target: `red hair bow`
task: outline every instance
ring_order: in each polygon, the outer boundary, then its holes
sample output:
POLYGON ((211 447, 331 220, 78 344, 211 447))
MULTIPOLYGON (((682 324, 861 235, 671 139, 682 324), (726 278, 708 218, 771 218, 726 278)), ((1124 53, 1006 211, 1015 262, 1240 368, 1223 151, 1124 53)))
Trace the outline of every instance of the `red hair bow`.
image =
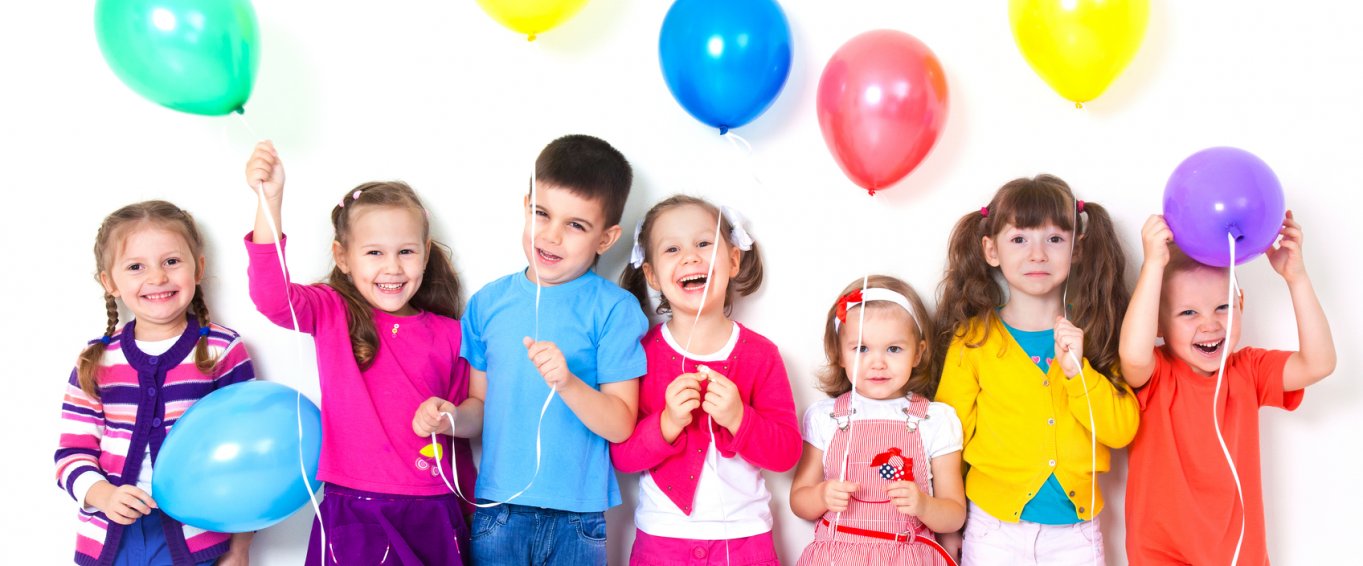
POLYGON ((858 289, 848 293, 840 298, 837 304, 835 314, 836 318, 840 323, 845 324, 846 322, 847 311, 850 303, 854 305, 862 303, 862 290, 858 289))

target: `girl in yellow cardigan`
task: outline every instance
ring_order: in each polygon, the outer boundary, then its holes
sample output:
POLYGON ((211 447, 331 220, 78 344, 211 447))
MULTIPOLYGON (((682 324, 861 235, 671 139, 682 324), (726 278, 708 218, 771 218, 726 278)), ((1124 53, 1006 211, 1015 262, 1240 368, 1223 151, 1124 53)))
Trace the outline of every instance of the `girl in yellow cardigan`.
POLYGON ((1108 213, 1098 205, 1076 200, 1067 184, 1052 175, 1015 179, 1000 188, 988 205, 959 220, 950 239, 947 272, 939 290, 939 346, 935 360, 942 373, 936 400, 951 405, 962 420, 968 513, 961 564, 1036 564, 1057 565, 1103 563, 1103 548, 1097 514, 1104 505, 1094 475, 1109 468, 1109 448, 1120 448, 1134 439, 1139 417, 1138 402, 1116 372, 1119 327, 1130 296, 1123 282, 1125 260, 1108 213))

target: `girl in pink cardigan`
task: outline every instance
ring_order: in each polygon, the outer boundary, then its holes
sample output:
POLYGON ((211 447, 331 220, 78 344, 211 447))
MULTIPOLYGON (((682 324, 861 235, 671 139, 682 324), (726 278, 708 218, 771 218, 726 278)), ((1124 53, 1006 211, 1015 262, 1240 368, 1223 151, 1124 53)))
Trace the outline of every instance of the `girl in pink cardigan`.
POLYGON ((760 470, 783 472, 793 467, 800 455, 801 443, 790 385, 776 345, 728 317, 734 294, 749 295, 761 285, 762 267, 758 251, 733 210, 721 209, 701 199, 678 195, 654 205, 636 229, 634 251, 621 282, 648 306, 650 288, 661 293, 657 314, 671 314, 670 320, 653 328, 643 339, 649 371, 641 380, 638 427, 627 441, 611 446, 614 465, 623 472, 642 472, 635 516, 638 531, 631 554, 630 565, 692 564, 711 560, 732 565, 779 565, 771 533, 770 496, 760 470))

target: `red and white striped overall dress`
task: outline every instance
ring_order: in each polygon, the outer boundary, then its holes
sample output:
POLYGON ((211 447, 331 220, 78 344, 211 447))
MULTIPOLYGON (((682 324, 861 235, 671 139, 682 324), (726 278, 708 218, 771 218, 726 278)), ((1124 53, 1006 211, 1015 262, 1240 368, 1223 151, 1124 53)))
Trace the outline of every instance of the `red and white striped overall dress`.
POLYGON ((910 394, 904 420, 852 420, 850 392, 839 396, 829 417, 839 426, 824 454, 824 475, 826 480, 837 480, 842 472, 841 459, 846 451, 848 458, 846 480, 858 484, 847 509, 840 514, 829 511, 816 524, 814 541, 806 547, 798 562, 798 566, 857 565, 889 565, 944 566, 948 564, 932 533, 915 517, 901 514, 889 500, 885 487, 895 480, 912 480, 925 493, 931 494, 930 475, 930 458, 925 455, 917 424, 926 417, 930 401, 919 395, 910 394))

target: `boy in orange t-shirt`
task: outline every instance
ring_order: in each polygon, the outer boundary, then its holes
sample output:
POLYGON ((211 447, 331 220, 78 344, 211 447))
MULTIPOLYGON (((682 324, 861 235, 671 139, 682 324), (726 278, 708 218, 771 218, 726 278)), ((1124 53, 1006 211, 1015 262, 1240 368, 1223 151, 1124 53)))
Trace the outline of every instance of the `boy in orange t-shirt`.
POLYGON ((1141 230, 1145 259, 1123 323, 1120 342, 1121 371, 1126 381, 1136 389, 1141 408, 1141 425, 1130 450, 1126 513, 1128 561, 1134 566, 1150 564, 1230 564, 1238 553, 1238 565, 1268 565, 1260 471, 1258 408, 1268 406, 1292 410, 1301 404, 1304 388, 1328 376, 1335 367, 1335 351, 1326 317, 1308 277, 1301 254, 1302 232, 1289 210, 1284 220, 1278 247, 1265 252, 1273 268, 1286 280, 1294 307, 1301 351, 1293 352, 1245 348, 1235 352, 1240 335, 1243 294, 1233 305, 1228 302, 1228 270, 1204 266, 1171 249, 1172 234, 1161 216, 1152 216, 1141 230), (1237 309, 1229 328, 1226 319, 1231 308, 1237 309), (1226 451, 1235 463, 1235 475, 1226 460, 1226 451), (1165 339, 1162 348, 1154 346, 1157 336, 1165 339), (1217 377, 1224 356, 1224 377, 1217 377))

